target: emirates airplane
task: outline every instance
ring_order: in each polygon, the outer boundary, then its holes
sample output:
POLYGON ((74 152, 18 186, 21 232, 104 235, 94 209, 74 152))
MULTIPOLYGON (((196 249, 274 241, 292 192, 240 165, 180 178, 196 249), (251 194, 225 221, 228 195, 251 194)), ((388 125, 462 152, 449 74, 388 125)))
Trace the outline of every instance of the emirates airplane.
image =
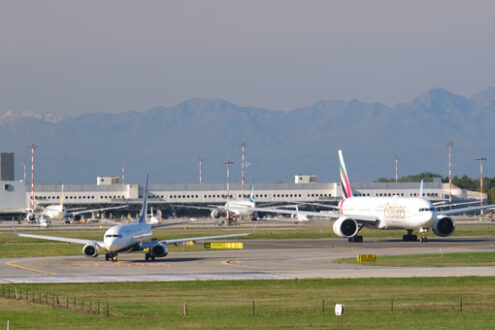
POLYGON ((130 224, 118 224, 111 227, 105 232, 103 241, 95 241, 87 239, 81 239, 40 235, 18 233, 15 226, 15 222, 13 220, 14 231, 18 236, 80 244, 84 245, 82 251, 85 256, 90 257, 97 257, 100 249, 106 250, 105 259, 108 260, 117 261, 118 253, 141 251, 145 252, 145 260, 153 260, 157 257, 163 257, 167 256, 168 252, 167 244, 173 244, 190 241, 209 240, 234 237, 247 236, 249 233, 213 236, 193 237, 189 238, 171 239, 159 241, 152 240, 152 229, 158 227, 180 224, 180 222, 155 225, 151 225, 146 222, 147 212, 148 178, 147 176, 143 198, 142 213, 138 223, 130 224))
POLYGON ((426 233, 430 228, 437 236, 444 237, 451 236, 455 229, 455 224, 450 216, 484 209, 495 208, 495 204, 490 205, 461 208, 439 211, 432 202, 424 198, 402 197, 397 196, 389 197, 354 197, 352 191, 341 149, 338 153, 340 166, 340 174, 345 197, 339 204, 337 212, 318 212, 283 210, 271 208, 255 208, 254 211, 284 214, 298 214, 307 216, 337 219, 333 225, 333 231, 340 237, 347 238, 351 242, 362 242, 363 237, 357 234, 364 227, 382 230, 401 229, 407 230, 407 234, 402 236, 404 241, 417 241, 417 236, 412 233, 417 229, 422 235, 420 242, 427 241, 426 233))

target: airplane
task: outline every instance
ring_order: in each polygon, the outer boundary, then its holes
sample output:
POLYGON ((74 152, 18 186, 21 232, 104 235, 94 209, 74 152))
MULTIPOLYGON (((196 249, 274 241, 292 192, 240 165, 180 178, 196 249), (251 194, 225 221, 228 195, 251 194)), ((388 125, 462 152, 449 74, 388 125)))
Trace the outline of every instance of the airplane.
POLYGON ((82 208, 70 209, 68 210, 64 205, 64 195, 63 186, 62 184, 60 202, 61 203, 49 205, 39 210, 34 210, 36 211, 29 210, 26 216, 26 221, 30 223, 39 223, 42 219, 46 218, 50 221, 57 221, 65 219, 65 223, 70 223, 69 217, 76 217, 82 214, 96 212, 126 208, 128 205, 115 206, 111 207, 91 209, 82 208))
POLYGON ((495 208, 495 204, 482 206, 458 208, 447 210, 438 210, 432 202, 422 197, 422 192, 419 197, 402 197, 398 196, 388 197, 361 197, 353 195, 341 150, 338 151, 340 170, 340 174, 345 197, 338 205, 338 212, 319 212, 284 210, 272 208, 254 208, 252 211, 267 212, 292 215, 297 214, 335 219, 333 230, 336 235, 347 239, 351 242, 363 242, 363 237, 357 233, 364 227, 382 230, 403 229, 408 233, 402 237, 404 241, 418 241, 417 236, 413 234, 413 230, 418 230, 422 235, 419 241, 427 242, 426 232, 430 229, 438 236, 445 237, 451 236, 455 229, 455 224, 450 215, 466 213, 486 209, 495 208))
POLYGON ((105 250, 105 260, 118 261, 118 253, 141 251, 145 251, 145 260, 155 260, 156 257, 163 257, 167 256, 168 252, 167 244, 175 244, 184 242, 246 236, 250 233, 245 233, 225 235, 171 239, 159 241, 152 240, 153 229, 159 227, 180 224, 181 222, 153 225, 146 223, 147 211, 148 179, 147 175, 143 197, 142 212, 138 223, 126 224, 118 224, 111 227, 104 234, 103 241, 97 241, 86 239, 82 239, 18 233, 14 221, 13 222, 14 233, 21 237, 25 237, 81 244, 84 244, 82 251, 85 256, 90 257, 98 257, 101 248, 105 250))
POLYGON ((250 197, 247 199, 231 199, 223 205, 196 206, 184 205, 178 205, 178 207, 210 210, 210 217, 214 219, 219 219, 226 216, 227 209, 231 217, 240 218, 250 218, 254 220, 257 218, 254 213, 254 209, 256 206, 254 199, 254 185, 253 183, 250 197))

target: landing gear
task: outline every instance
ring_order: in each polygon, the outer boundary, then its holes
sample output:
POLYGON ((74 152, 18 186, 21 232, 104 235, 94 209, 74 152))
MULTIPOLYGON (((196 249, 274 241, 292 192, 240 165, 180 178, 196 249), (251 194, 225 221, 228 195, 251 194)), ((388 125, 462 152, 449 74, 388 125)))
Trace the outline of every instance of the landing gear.
POLYGON ((403 241, 418 241, 417 236, 412 234, 413 231, 411 230, 407 230, 407 235, 403 235, 403 241))
POLYGON ((117 262, 118 260, 117 254, 110 253, 106 253, 105 256, 105 260, 107 261, 111 260, 113 262, 117 262))
POLYGON ((153 261, 155 260, 155 256, 151 255, 151 253, 146 253, 145 256, 145 260, 148 261, 151 259, 153 261))
POLYGON ((428 240, 427 236, 426 238, 427 229, 425 229, 421 228, 420 231, 422 235, 420 239, 421 244, 422 243, 426 243, 428 240))
POLYGON ((356 236, 350 237, 348 238, 348 242, 362 243, 363 241, 363 236, 357 235, 356 236))

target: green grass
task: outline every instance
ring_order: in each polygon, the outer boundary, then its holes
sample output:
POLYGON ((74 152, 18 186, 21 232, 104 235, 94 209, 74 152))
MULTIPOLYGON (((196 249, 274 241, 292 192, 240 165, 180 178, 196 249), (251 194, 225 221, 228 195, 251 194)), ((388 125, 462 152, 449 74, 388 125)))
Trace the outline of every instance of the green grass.
POLYGON ((375 262, 358 262, 356 258, 348 258, 335 260, 336 263, 357 264, 371 266, 409 267, 441 267, 470 266, 495 266, 495 253, 491 252, 481 252, 443 253, 439 252, 438 254, 401 255, 393 256, 377 256, 375 262))
POLYGON ((43 284, 15 285, 19 289, 58 295, 64 303, 66 297, 76 297, 79 305, 83 297, 86 303, 92 300, 94 309, 96 301, 109 302, 113 317, 105 317, 0 297, 0 327, 10 320, 12 328, 204 328, 208 329, 223 328, 265 329, 270 328, 334 328, 336 324, 332 309, 335 303, 345 304, 344 328, 357 328, 376 329, 381 328, 486 329, 495 327, 495 277, 464 277, 458 278, 365 279, 257 281, 219 281, 115 283, 61 284, 43 284), (188 307, 188 317, 183 316, 184 301, 188 307), (460 313, 460 297, 463 303, 463 311, 460 313), (321 301, 325 301, 326 308, 324 313, 321 301), (255 316, 252 309, 253 300, 255 304, 255 316))

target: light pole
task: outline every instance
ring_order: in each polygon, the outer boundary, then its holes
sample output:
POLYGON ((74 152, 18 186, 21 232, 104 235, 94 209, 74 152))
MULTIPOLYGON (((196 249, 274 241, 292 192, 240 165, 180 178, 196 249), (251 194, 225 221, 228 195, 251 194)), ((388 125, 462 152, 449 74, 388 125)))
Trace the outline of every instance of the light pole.
POLYGON ((453 142, 451 141, 450 140, 447 144, 449 148, 449 204, 452 204, 452 152, 453 142))
POLYGON ((227 160, 222 163, 226 165, 227 181, 227 195, 226 214, 226 218, 227 222, 229 221, 230 217, 230 207, 229 203, 230 199, 230 185, 229 187, 230 179, 230 165, 234 163, 233 161, 227 160))
POLYGON ((203 159, 200 155, 198 159, 199 163, 199 184, 202 184, 202 165, 203 159))
POLYGON ((31 198, 30 207, 32 212, 34 212, 35 205, 34 194, 34 152, 37 147, 34 143, 30 146, 31 150, 31 198))
MULTIPOLYGON (((481 156, 476 159, 480 161, 480 205, 482 208, 483 204, 483 161, 487 159, 488 158, 482 157, 481 156)), ((483 210, 480 210, 480 215, 483 215, 483 210)))
POLYGON ((395 158, 395 183, 399 182, 398 181, 398 161, 399 157, 396 153, 395 158))

